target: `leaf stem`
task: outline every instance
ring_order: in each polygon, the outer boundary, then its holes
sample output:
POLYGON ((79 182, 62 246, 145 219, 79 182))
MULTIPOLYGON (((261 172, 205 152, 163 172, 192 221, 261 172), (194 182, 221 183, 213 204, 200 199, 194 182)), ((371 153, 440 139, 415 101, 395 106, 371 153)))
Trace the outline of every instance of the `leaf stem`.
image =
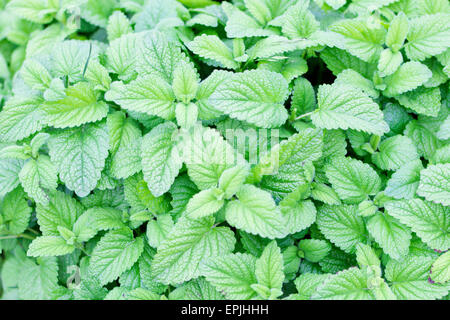
POLYGON ((27 228, 27 230, 33 233, 38 236, 41 234, 37 231, 31 228, 27 228))
POLYGON ((296 118, 295 117, 295 121, 309 116, 313 114, 315 112, 313 111, 311 112, 309 112, 299 116, 296 118))
POLYGON ((31 240, 33 240, 36 238, 30 235, 25 234, 21 233, 23 234, 13 235, 4 236, 0 237, 0 240, 15 239, 19 238, 23 238, 31 240))

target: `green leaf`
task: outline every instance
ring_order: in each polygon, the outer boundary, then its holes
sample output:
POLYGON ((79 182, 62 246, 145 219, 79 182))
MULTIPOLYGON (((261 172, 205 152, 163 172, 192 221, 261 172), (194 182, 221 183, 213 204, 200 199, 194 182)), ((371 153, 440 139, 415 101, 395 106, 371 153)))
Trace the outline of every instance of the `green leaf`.
POLYGON ((110 231, 104 236, 100 240, 92 253, 90 261, 90 269, 95 276, 99 278, 101 284, 103 285, 115 280, 124 272, 131 268, 134 263, 138 260, 143 250, 144 243, 142 237, 134 238, 133 233, 130 229, 121 229, 110 231))
POLYGON ((403 57, 401 53, 402 52, 395 52, 395 53, 390 49, 386 49, 381 52, 379 61, 378 62, 378 66, 379 74, 382 78, 383 77, 391 75, 398 70, 398 69, 403 62, 403 57))
POLYGON ((286 229, 283 217, 270 194, 252 185, 247 184, 242 186, 236 195, 238 199, 232 201, 227 204, 225 213, 227 222, 232 226, 245 231, 249 233, 272 239, 277 238, 283 238, 286 234, 286 229))
POLYGON ((432 74, 426 65, 420 63, 420 62, 411 61, 403 64, 391 75, 386 77, 384 81, 386 85, 386 89, 384 90, 384 94, 389 97, 401 94, 412 90, 424 84, 431 78, 432 74))
POLYGON ((328 129, 353 129, 375 134, 382 135, 390 129, 387 124, 383 119, 383 115, 376 103, 360 90, 348 85, 335 84, 333 85, 320 85, 318 93, 318 104, 319 108, 311 115, 311 119, 316 126, 328 129))
POLYGON ((309 183, 312 177, 308 177, 313 169, 312 161, 318 160, 322 156, 323 142, 323 131, 316 129, 304 129, 273 147, 260 161, 259 164, 252 168, 253 174, 257 180, 260 180, 262 175, 262 186, 266 189, 270 190, 275 196, 279 197, 294 191, 298 187, 302 184, 309 183))
POLYGON ((441 144, 435 135, 424 123, 413 120, 409 122, 405 129, 404 134, 410 138, 416 146, 418 151, 419 155, 426 159, 430 159, 436 150, 440 148, 441 144))
POLYGON ((44 256, 59 256, 69 254, 74 251, 75 247, 73 245, 67 244, 65 240, 61 237, 57 236, 42 236, 35 239, 30 245, 27 254, 29 256, 35 257, 44 256))
POLYGON ((181 61, 174 70, 173 75, 173 82, 172 87, 175 95, 178 100, 183 102, 187 104, 196 97, 197 92, 198 88, 199 76, 192 63, 188 63, 181 61))
POLYGON ((182 217, 178 221, 166 239, 161 243, 155 256, 151 267, 152 273, 156 280, 165 284, 177 284, 200 276, 200 265, 204 263, 209 259, 219 257, 231 252, 234 248, 235 240, 233 232, 228 227, 213 227, 214 223, 214 217, 208 217, 192 220, 186 217, 182 217))
POLYGON ((109 137, 110 151, 112 155, 111 170, 112 173, 115 178, 127 178, 141 170, 141 159, 140 155, 141 141, 142 134, 137 124, 133 119, 129 118, 122 112, 118 112, 108 115, 107 122, 109 137))
POLYGON ((328 255, 332 248, 331 245, 327 241, 314 239, 304 239, 299 242, 298 247, 301 251, 305 259, 311 262, 317 262, 321 261, 324 257, 328 255))
POLYGON ((169 84, 172 84, 175 69, 180 62, 183 61, 189 64, 189 61, 185 55, 175 43, 169 41, 163 33, 156 31, 154 31, 143 39, 142 43, 138 47, 139 49, 136 68, 140 76, 144 76, 146 75, 151 76, 150 79, 157 76, 169 84))
POLYGON ((374 216, 370 217, 367 223, 367 228, 370 234, 381 247, 385 253, 389 254, 391 258, 398 260, 407 255, 409 250, 411 235, 410 230, 396 219, 385 213, 376 213, 374 216))
POLYGON ((162 0, 154 0, 144 4, 142 12, 138 14, 134 17, 134 21, 136 21, 135 29, 137 32, 147 30, 155 29, 163 31, 171 31, 171 27, 183 26, 183 22, 178 17, 178 9, 186 10, 178 4, 177 1, 173 0, 166 1, 162 0))
POLYGON ((358 203, 367 199, 368 196, 377 194, 381 188, 381 180, 375 170, 369 165, 359 160, 347 157, 338 157, 333 159, 331 163, 326 166, 326 175, 335 190, 341 199, 348 203, 358 203))
POLYGON ((144 33, 138 33, 136 34, 132 33, 130 34, 124 35, 119 38, 112 41, 106 51, 106 65, 109 71, 114 73, 118 75, 119 79, 126 81, 132 79, 136 72, 136 68, 138 61, 136 54, 137 49, 139 44, 143 39, 144 33))
POLYGON ((108 40, 111 42, 116 39, 120 38, 122 35, 127 34, 132 32, 132 28, 131 27, 130 22, 124 13, 120 11, 115 11, 109 18, 107 28, 108 40))
POLYGON ((52 53, 53 59, 52 73, 58 77, 67 77, 69 82, 75 82, 84 80, 85 69, 86 65, 90 60, 94 61, 98 60, 98 57, 100 49, 95 42, 75 40, 70 40, 66 41, 60 42, 54 46, 52 53))
POLYGON ((105 165, 105 160, 108 155, 108 149, 109 141, 106 123, 97 123, 84 126, 79 128, 69 129, 53 134, 48 143, 50 156, 52 161, 57 168, 60 178, 66 185, 71 190, 81 197, 87 196, 96 186, 101 176, 101 172, 105 165))
POLYGON ((318 286, 322 284, 329 276, 328 274, 324 274, 302 273, 294 282, 298 293, 296 296, 297 299, 302 300, 310 300, 312 296, 316 291, 318 286))
POLYGON ((299 44, 299 40, 290 40, 287 38, 273 35, 263 39, 257 42, 257 43, 247 50, 247 54, 250 60, 254 60, 257 59, 261 60, 266 59, 271 59, 278 56, 282 55, 284 53, 294 51, 296 50, 299 44))
POLYGON ((427 200, 442 204, 445 206, 450 206, 450 163, 430 165, 425 169, 420 172, 420 183, 417 192, 419 195, 425 197, 427 200))
POLYGON ((283 34, 292 39, 301 38, 306 38, 310 37, 313 33, 319 29, 320 25, 313 15, 308 9, 309 1, 302 1, 289 8, 286 12, 282 17, 281 25, 283 34))
POLYGON ((242 164, 228 169, 223 172, 220 177, 218 185, 219 189, 223 190, 225 199, 229 199, 239 191, 240 187, 244 184, 245 180, 249 173, 249 168, 247 164, 242 164))
POLYGON ((108 71, 100 62, 93 60, 95 61, 90 61, 86 68, 85 77, 93 86, 95 90, 103 91, 106 92, 110 87, 112 81, 108 71))
POLYGON ((113 101, 118 104, 124 109, 158 116, 168 120, 171 120, 175 118, 175 96, 172 89, 168 83, 164 80, 155 76, 144 76, 136 79, 127 84, 120 82, 113 82, 109 91, 105 95, 105 100, 113 101))
POLYGON ((19 174, 19 178, 23 187, 27 194, 37 202, 45 205, 49 202, 48 192, 56 190, 58 184, 57 173, 56 169, 48 156, 40 155, 38 159, 30 159, 23 167, 19 174))
POLYGON ((445 283, 449 281, 450 281, 450 251, 446 251, 448 252, 442 254, 433 264, 431 270, 431 279, 435 282, 444 284, 445 283))
POLYGON ((240 10, 228 4, 232 8, 228 9, 224 4, 224 10, 228 16, 228 20, 225 27, 225 30, 229 38, 259 37, 268 36, 274 33, 269 30, 265 30, 258 22, 248 15, 240 10), (230 14, 226 12, 230 10, 230 14))
POLYGON ((223 300, 224 298, 222 294, 217 291, 217 289, 204 278, 198 278, 191 281, 186 284, 183 288, 185 296, 185 299, 192 300, 223 300))
POLYGON ((283 272, 283 257, 279 248, 276 242, 277 241, 273 241, 267 245, 260 257, 256 260, 255 269, 255 274, 258 284, 262 285, 269 289, 276 289, 281 290, 282 286, 285 276, 283 272))
POLYGON ((0 197, 4 196, 4 195, 13 190, 19 185, 19 178, 18 176, 23 166, 24 162, 23 160, 13 159, 0 159, 0 197))
POLYGON ((348 69, 352 69, 356 71, 366 78, 372 78, 373 74, 377 67, 373 64, 370 64, 352 55, 346 51, 336 48, 325 48, 320 54, 321 59, 325 62, 327 66, 332 72, 336 76, 344 70, 348 69))
POLYGON ((204 190, 212 187, 216 187, 224 171, 244 161, 243 157, 222 137, 218 131, 211 128, 207 128, 197 125, 189 131, 181 131, 179 143, 184 146, 183 158, 187 167, 189 176, 199 189, 204 190))
POLYGON ((357 206, 351 205, 324 205, 318 209, 318 210, 316 223, 320 230, 325 236, 330 241, 345 251, 350 253, 355 251, 355 246, 366 239, 366 232, 364 222, 357 212, 357 206))
POLYGON ((197 93, 196 101, 197 107, 198 105, 199 118, 203 120, 210 120, 219 116, 223 113, 216 109, 214 105, 209 102, 209 97, 213 94, 216 89, 231 73, 221 70, 214 70, 209 77, 208 77, 200 83, 197 93))
POLYGON ((146 234, 148 239, 148 243, 154 248, 158 248, 165 239, 167 239, 173 229, 174 223, 171 216, 168 214, 161 214, 157 216, 156 220, 152 220, 148 222, 146 234))
POLYGON ((23 232, 27 229, 30 220, 32 209, 28 205, 24 192, 20 187, 7 194, 4 198, 1 206, 2 212, 0 215, 2 222, 7 228, 10 233, 15 234, 19 234, 23 232))
POLYGON ((380 23, 375 22, 369 26, 364 19, 353 19, 351 20, 342 20, 337 22, 330 27, 330 30, 335 32, 344 36, 344 45, 349 52, 359 58, 365 61, 370 62, 379 55, 382 49, 382 45, 384 42, 386 31, 380 23))
POLYGON ((450 247, 450 221, 448 217, 450 213, 449 208, 438 204, 418 199, 414 199, 410 200, 394 201, 385 204, 385 208, 390 215, 398 219, 402 223, 410 227, 412 231, 416 233, 430 248, 438 250, 448 250, 450 247))
POLYGON ((172 122, 166 122, 156 127, 143 138, 141 152, 142 162, 142 166, 145 180, 148 184, 149 189, 155 197, 160 196, 168 191, 173 183, 182 165, 182 160, 180 157, 178 149, 173 140, 174 135, 177 131, 177 127, 172 122))
POLYGON ((284 218, 288 233, 291 234, 302 231, 310 226, 315 222, 316 218, 316 209, 313 202, 309 200, 305 200, 298 196, 298 190, 288 195, 279 203, 279 207, 284 218))
POLYGON ((39 62, 36 60, 30 59, 25 60, 20 73, 22 77, 26 84, 30 86, 32 89, 41 90, 43 91, 49 87, 52 80, 51 76, 47 69, 39 62))
POLYGON ((450 139, 450 117, 447 117, 440 127, 439 131, 436 134, 437 137, 441 140, 443 140, 450 139))
POLYGON ((83 19, 87 20, 92 24, 105 28, 107 26, 108 18, 112 13, 114 9, 118 4, 116 0, 87 0, 87 2, 83 4, 81 12, 83 19))
POLYGON ((419 158, 416 148, 412 141, 407 137, 401 135, 397 135, 384 140, 379 146, 379 152, 372 154, 372 160, 380 169, 385 170, 394 170, 398 169, 404 165, 410 163, 419 158))
POLYGON ((437 116, 441 107, 441 94, 439 88, 427 88, 423 86, 411 91, 407 92, 401 95, 396 97, 396 98, 401 105, 414 111, 419 114, 435 117, 437 116))
POLYGON ((92 238, 96 235, 98 231, 105 230, 103 231, 109 230, 120 229, 126 227, 122 220, 122 211, 112 208, 104 207, 94 207, 87 210, 78 218, 73 227, 73 231, 76 237, 78 242, 86 242, 92 238))
POLYGON ((3 141, 9 141, 14 142, 23 139, 40 130, 44 127, 44 121, 45 113, 42 109, 41 105, 42 103, 42 99, 38 97, 27 98, 16 96, 7 102, 0 113, 0 139, 3 141))
POLYGON ((356 247, 356 257, 358 264, 360 268, 369 267, 373 270, 377 270, 381 276, 381 270, 380 266, 381 262, 379 258, 376 254, 373 248, 365 244, 359 243, 356 247))
POLYGON ((17 15, 25 19, 36 23, 45 24, 51 22, 55 13, 56 13, 56 8, 52 8, 45 0, 14 0, 9 2, 7 8, 12 11, 17 15))
POLYGON ((57 191, 50 197, 50 201, 47 205, 38 204, 36 208, 38 223, 41 231, 44 236, 59 236, 58 227, 64 227, 72 231, 72 229, 79 216, 83 213, 83 209, 82 205, 69 195, 59 191, 57 191))
POLYGON ((214 107, 223 112, 236 119, 246 121, 260 127, 269 128, 281 126, 287 120, 288 114, 283 104, 286 100, 288 96, 288 88, 286 80, 280 75, 273 72, 262 70, 252 70, 234 74, 221 84, 217 88, 211 96, 209 101, 214 107))
POLYGON ((411 256, 405 259, 398 261, 391 259, 386 266, 385 272, 385 276, 389 283, 393 292, 399 299, 408 300, 431 300, 438 299, 448 294, 448 289, 444 286, 433 284, 428 281, 429 271, 433 262, 431 258, 411 256))
POLYGON ((437 14, 425 15, 411 20, 409 24, 410 28, 407 38, 408 42, 405 46, 405 50, 408 57, 412 60, 417 60, 421 61, 427 58, 444 52, 447 48, 447 44, 450 40, 450 21, 448 13, 439 13, 437 14))
POLYGON ((363 270, 356 268, 351 268, 349 269, 328 277, 324 282, 317 287, 317 291, 312 295, 312 299, 341 300, 373 300, 374 296, 369 289, 368 274, 363 270))
POLYGON ((208 35, 204 34, 197 37, 192 41, 187 44, 188 48, 194 53, 202 58, 214 60, 214 61, 219 63, 222 66, 229 69, 237 69, 239 65, 234 59, 232 50, 223 43, 220 38, 214 35, 208 35))
POLYGON ((418 159, 405 164, 392 174, 391 178, 388 180, 386 189, 384 191, 386 195, 392 197, 396 199, 411 199, 415 196, 417 189, 419 185, 420 177, 420 173, 423 168, 422 162, 418 159))
POLYGON ((378 98, 379 94, 371 81, 367 79, 362 76, 357 72, 351 69, 347 69, 340 72, 335 81, 335 85, 336 84, 346 85, 347 84, 352 86, 361 90, 371 98, 378 98))
POLYGON ((180 175, 175 181, 170 190, 170 193, 172 197, 171 205, 173 209, 171 211, 174 215, 178 215, 182 213, 185 209, 187 204, 192 196, 196 194, 199 191, 194 183, 185 175, 180 175))
POLYGON ((295 108, 297 114, 302 114, 313 111, 316 107, 316 99, 314 89, 311 84, 307 79, 303 78, 297 78, 294 83, 293 92, 291 100, 291 108, 295 108))
POLYGON ((25 260, 18 272, 22 275, 19 279, 18 287, 19 289, 19 295, 22 299, 31 300, 40 300, 49 299, 52 291, 57 288, 58 278, 58 266, 56 258, 52 257, 46 258, 38 258, 35 263, 32 259, 25 260))
POLYGON ((208 281, 224 294, 227 299, 249 299, 256 298, 257 294, 250 286, 257 283, 255 272, 257 259, 252 255, 244 253, 235 253, 222 256, 209 260, 205 265, 202 272, 208 281))
POLYGON ((408 19, 406 15, 401 11, 395 18, 391 20, 388 31, 386 37, 386 45, 390 48, 395 52, 397 52, 401 49, 408 34, 409 28, 408 19))
POLYGON ((192 197, 189 201, 186 208, 186 212, 190 217, 195 219, 200 218, 211 215, 215 213, 223 207, 224 203, 224 192, 220 189, 214 188, 204 190, 197 194, 192 197))

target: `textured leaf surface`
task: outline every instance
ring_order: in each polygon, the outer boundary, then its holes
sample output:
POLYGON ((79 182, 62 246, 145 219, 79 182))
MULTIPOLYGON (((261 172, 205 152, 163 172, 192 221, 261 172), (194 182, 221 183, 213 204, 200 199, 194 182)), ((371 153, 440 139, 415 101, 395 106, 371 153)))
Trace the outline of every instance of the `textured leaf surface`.
POLYGON ((284 102, 287 98, 288 92, 286 80, 278 74, 269 71, 257 70, 234 74, 230 79, 221 84, 212 95, 209 100, 216 108, 232 117, 239 120, 243 120, 261 127, 267 128, 281 126, 287 119, 287 112, 283 105, 284 102))
POLYGON ((101 284, 106 284, 118 278, 120 274, 132 267, 133 264, 137 261, 143 250, 143 238, 141 237, 135 239, 130 229, 119 229, 107 233, 99 242, 92 254, 90 265, 91 270, 95 276, 99 278, 101 284))
POLYGON ((420 183, 417 191, 419 195, 424 196, 427 200, 442 204, 445 206, 450 206, 450 164, 446 164, 442 164, 432 165, 421 171, 420 176, 420 183))
POLYGON ((232 251, 234 247, 235 241, 233 232, 228 227, 213 227, 214 219, 209 217, 193 220, 183 216, 177 223, 172 230, 170 234, 160 245, 152 263, 152 273, 157 281, 167 284, 177 284, 194 278, 200 275, 200 265, 209 259, 215 257, 222 256, 232 251))
POLYGON ((218 290, 223 291, 227 299, 248 299, 255 298, 257 295, 255 291, 251 288, 251 285, 256 283, 257 281, 255 274, 256 262, 257 259, 252 255, 240 253, 237 253, 217 258, 206 263, 203 273, 208 281, 212 283, 218 290))
POLYGON ((411 200, 405 200, 394 202, 388 202, 386 205, 387 212, 404 224, 408 226, 427 244, 432 248, 438 250, 448 250, 450 247, 450 222, 449 217, 450 213, 449 208, 438 204, 418 199, 413 199, 411 200))
POLYGON ((366 199, 368 195, 374 195, 381 189, 381 181, 377 173, 368 165, 358 160, 346 157, 334 158, 330 165, 326 169, 326 174, 333 187, 341 199, 349 203, 358 203, 366 199))
POLYGON ((353 252, 357 243, 363 242, 366 237, 366 232, 364 222, 361 217, 357 213, 357 207, 352 205, 324 205, 318 209, 317 218, 317 224, 322 233, 332 242, 347 252, 353 252))
POLYGON ((323 85, 319 87, 318 96, 318 104, 319 108, 310 116, 316 126, 328 129, 353 129, 375 134, 381 135, 389 130, 387 124, 384 122, 383 117, 378 105, 374 101, 361 91, 351 86, 345 85, 336 84, 332 85, 323 85))
POLYGON ((155 196, 159 196, 168 191, 180 169, 183 161, 179 158, 178 150, 176 146, 172 141, 173 134, 175 133, 176 127, 172 123, 168 122, 158 126, 143 138, 141 155, 144 178, 148 184, 150 190, 155 196))
POLYGON ((284 220, 280 212, 270 194, 252 185, 244 185, 237 194, 238 199, 228 203, 226 207, 226 213, 225 213, 227 221, 231 225, 250 233, 273 239, 274 238, 282 238, 285 234, 284 220))
POLYGON ((69 129, 52 135, 48 143, 50 156, 58 171, 61 180, 66 183, 67 187, 74 191, 81 197, 87 196, 96 186, 105 164, 105 160, 108 154, 109 139, 106 124, 100 123, 98 124, 91 124, 87 126, 74 129, 69 129))

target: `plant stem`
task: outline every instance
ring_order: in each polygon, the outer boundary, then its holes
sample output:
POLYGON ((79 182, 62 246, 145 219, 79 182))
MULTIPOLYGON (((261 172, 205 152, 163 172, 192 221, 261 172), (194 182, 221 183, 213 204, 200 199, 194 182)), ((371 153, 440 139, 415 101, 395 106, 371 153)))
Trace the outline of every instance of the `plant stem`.
POLYGON ((309 116, 313 114, 315 112, 313 111, 311 112, 309 112, 299 116, 296 118, 295 117, 295 121, 309 116))
POLYGON ((4 236, 0 237, 0 240, 12 239, 23 238, 31 240, 33 240, 36 238, 30 235, 24 234, 20 234, 18 235, 14 235, 4 236))
POLYGON ((31 228, 27 228, 27 230, 33 233, 38 236, 41 234, 37 231, 31 228))

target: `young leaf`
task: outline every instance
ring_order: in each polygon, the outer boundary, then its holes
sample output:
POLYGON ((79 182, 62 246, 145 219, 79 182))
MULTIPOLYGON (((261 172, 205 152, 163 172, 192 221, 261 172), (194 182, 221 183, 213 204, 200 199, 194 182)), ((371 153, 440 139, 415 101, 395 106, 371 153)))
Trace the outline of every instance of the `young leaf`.
POLYGON ((257 280, 255 275, 256 263, 257 259, 252 255, 244 253, 236 253, 219 257, 208 261, 205 265, 202 272, 208 281, 221 291, 223 291, 227 299, 249 299, 254 298, 258 295, 251 287, 252 284, 256 284, 257 280))
POLYGON ((412 231, 416 233, 423 241, 425 243, 432 248, 438 250, 447 250, 450 246, 450 223, 448 218, 449 212, 449 208, 438 204, 418 199, 413 199, 411 200, 407 200, 388 202, 385 206, 388 213, 404 224, 410 227, 412 231))
POLYGON ((381 181, 377 173, 368 165, 356 159, 345 157, 339 157, 332 160, 330 164, 326 166, 326 175, 330 181, 334 189, 342 200, 348 203, 358 203, 366 199, 370 195, 374 195, 380 191, 381 185, 381 181))
POLYGON ((426 198, 427 200, 443 204, 445 206, 450 206, 450 164, 448 163, 446 164, 442 164, 430 165, 425 169, 420 172, 420 183, 416 193, 426 198))
POLYGON ((108 153, 109 140, 106 123, 97 123, 84 126, 79 128, 69 129, 53 134, 48 142, 50 158, 58 170, 60 178, 64 183, 80 197, 86 196, 95 188, 103 170, 108 153))
POLYGON ((177 284, 197 277, 201 275, 200 266, 209 259, 219 257, 231 252, 234 248, 235 240, 233 232, 228 227, 214 227, 214 217, 207 217, 193 220, 186 217, 179 219, 169 235, 160 245, 151 265, 152 274, 157 281, 166 284, 177 284))
POLYGON ((326 238, 346 252, 354 252, 357 244, 364 241, 367 236, 364 223, 361 217, 357 213, 357 207, 352 205, 324 205, 318 209, 317 218, 317 225, 326 238))
POLYGON ((194 40, 187 44, 188 48, 194 53, 206 59, 210 59, 216 61, 224 67, 230 69, 237 69, 239 65, 233 58, 233 54, 232 50, 223 43, 220 38, 214 35, 202 35, 194 38, 194 40))
POLYGON ((280 75, 276 73, 262 70, 253 70, 232 75, 228 80, 219 85, 209 99, 210 103, 218 109, 233 118, 251 123, 264 128, 268 128, 281 126, 287 119, 288 115, 286 110, 283 105, 288 95, 288 89, 286 80, 280 75))
POLYGON ((173 141, 173 137, 177 129, 175 125, 169 121, 156 127, 143 138, 141 155, 142 159, 142 166, 145 180, 148 184, 149 188, 153 195, 158 197, 168 191, 173 183, 182 165, 182 161, 179 156, 177 147, 173 141))
POLYGON ((318 104, 319 108, 311 115, 311 119, 316 126, 328 129, 353 129, 375 134, 382 135, 390 129, 387 124, 383 119, 382 113, 376 103, 360 90, 348 85, 333 84, 335 85, 323 85, 319 87, 318 96, 318 104))
POLYGON ((104 236, 102 237, 92 253, 90 264, 90 270, 95 276, 99 278, 101 284, 106 284, 116 279, 125 271, 132 267, 132 266, 139 258, 143 250, 143 237, 134 238, 131 230, 126 228, 110 231, 104 236))
POLYGON ((256 234, 271 239, 284 237, 286 234, 286 229, 283 217, 280 212, 270 194, 252 185, 245 184, 236 195, 238 199, 230 202, 227 204, 225 213, 227 222, 236 228, 241 229, 252 234, 256 234))

